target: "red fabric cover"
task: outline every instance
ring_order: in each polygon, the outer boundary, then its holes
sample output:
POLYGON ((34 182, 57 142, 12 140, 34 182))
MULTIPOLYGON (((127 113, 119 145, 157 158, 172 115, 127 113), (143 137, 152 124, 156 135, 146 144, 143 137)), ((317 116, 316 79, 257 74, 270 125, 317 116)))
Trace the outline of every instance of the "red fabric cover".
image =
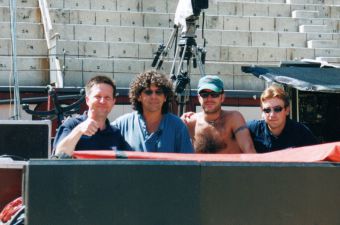
MULTIPOLYGON (((164 160, 197 161, 233 162, 320 162, 325 161, 336 162, 340 162, 340 142, 332 142, 334 143, 329 143, 309 146, 296 148, 292 148, 268 153, 258 154, 192 154, 170 153, 158 153, 138 152, 124 151, 121 155, 125 155, 127 159, 144 160, 164 160)), ((75 151, 73 156, 77 159, 117 159, 117 153, 109 149, 108 151, 75 151)))
POLYGON ((18 197, 11 202, 6 205, 0 214, 0 221, 3 223, 5 223, 10 220, 15 213, 22 207, 23 207, 23 201, 22 197, 18 197))

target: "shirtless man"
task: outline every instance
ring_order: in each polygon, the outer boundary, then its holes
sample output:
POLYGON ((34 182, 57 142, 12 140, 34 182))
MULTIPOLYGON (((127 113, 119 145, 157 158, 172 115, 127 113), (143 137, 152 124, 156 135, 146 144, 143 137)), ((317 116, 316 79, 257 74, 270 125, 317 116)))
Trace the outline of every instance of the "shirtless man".
POLYGON ((189 113, 184 114, 181 118, 187 125, 195 148, 195 152, 200 153, 256 153, 250 134, 243 117, 238 111, 227 111, 221 109, 221 105, 224 99, 223 81, 217 76, 212 76, 208 75, 201 78, 198 85, 198 95, 199 101, 202 107, 203 111, 195 114, 189 113))

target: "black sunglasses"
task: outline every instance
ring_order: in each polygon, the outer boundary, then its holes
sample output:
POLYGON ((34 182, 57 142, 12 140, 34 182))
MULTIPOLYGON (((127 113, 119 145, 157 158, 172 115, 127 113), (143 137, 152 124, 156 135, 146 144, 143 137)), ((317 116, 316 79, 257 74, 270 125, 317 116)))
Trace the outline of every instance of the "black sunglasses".
POLYGON ((199 94, 202 98, 206 98, 210 95, 212 98, 216 98, 220 96, 221 94, 222 93, 214 92, 200 92, 199 94))
POLYGON ((272 112, 272 110, 276 113, 278 113, 282 111, 283 109, 283 107, 279 106, 277 106, 273 108, 264 108, 263 111, 264 113, 268 114, 272 112))
POLYGON ((163 95, 164 93, 162 89, 158 89, 154 91, 153 91, 149 89, 145 90, 144 89, 143 93, 149 96, 150 96, 154 93, 159 96, 163 95))

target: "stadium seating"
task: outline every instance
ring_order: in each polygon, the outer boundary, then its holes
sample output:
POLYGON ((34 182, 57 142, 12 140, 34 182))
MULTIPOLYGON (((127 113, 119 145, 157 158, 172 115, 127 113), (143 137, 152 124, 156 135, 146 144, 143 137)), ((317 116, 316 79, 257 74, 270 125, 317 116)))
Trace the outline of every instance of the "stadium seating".
MULTIPOLYGON (((83 86, 90 77, 98 73, 107 75, 115 79, 119 87, 128 87, 130 81, 139 72, 152 68, 151 63, 159 45, 167 42, 173 28, 177 1, 171 0, 47 0, 47 5, 51 20, 53 34, 58 34, 55 54, 48 49, 43 26, 43 18, 38 0, 18 0, 16 7, 16 20, 18 71, 21 86, 44 86, 54 81, 49 72, 52 53, 60 61, 65 87, 83 86)), ((248 74, 242 73, 240 67, 246 65, 279 65, 280 61, 307 59, 325 60, 340 65, 340 4, 339 0, 230 0, 211 0, 205 14, 204 34, 207 42, 206 74, 219 74, 225 82, 225 88, 232 90, 263 90, 265 82, 248 74)), ((9 85, 8 75, 11 68, 11 36, 9 0, 1 0, 0 6, 0 86, 9 85)), ((164 73, 169 74, 173 58, 174 45, 162 67, 164 73)), ((196 31, 198 47, 204 45, 201 36, 203 16, 201 12, 198 23, 200 26, 196 31)), ((191 83, 194 88, 201 74, 197 68, 191 70, 191 83)))

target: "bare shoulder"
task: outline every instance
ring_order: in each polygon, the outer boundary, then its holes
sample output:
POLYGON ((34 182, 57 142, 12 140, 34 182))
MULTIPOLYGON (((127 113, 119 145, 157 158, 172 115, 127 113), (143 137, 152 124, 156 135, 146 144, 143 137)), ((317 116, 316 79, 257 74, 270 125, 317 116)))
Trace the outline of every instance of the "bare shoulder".
POLYGON ((238 111, 228 111, 224 110, 223 112, 225 116, 224 117, 225 122, 233 129, 236 129, 240 127, 245 125, 246 122, 242 114, 238 111))
POLYGON ((223 112, 226 118, 236 120, 240 120, 244 121, 244 118, 242 114, 238 111, 230 111, 224 110, 223 112))

